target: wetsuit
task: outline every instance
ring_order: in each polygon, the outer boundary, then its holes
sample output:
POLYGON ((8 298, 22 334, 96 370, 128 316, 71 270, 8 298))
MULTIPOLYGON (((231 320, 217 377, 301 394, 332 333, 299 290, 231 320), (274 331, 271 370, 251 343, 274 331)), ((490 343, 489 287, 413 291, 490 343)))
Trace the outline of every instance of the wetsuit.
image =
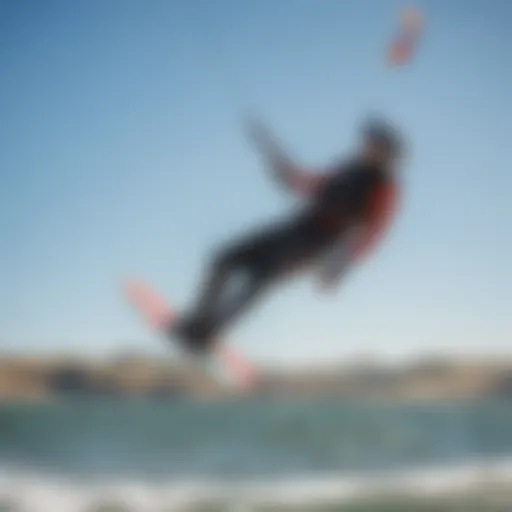
POLYGON ((174 326, 171 333, 182 339, 189 348, 195 350, 207 348, 220 331, 259 297, 261 293, 291 270, 325 256, 329 259, 324 267, 325 279, 331 279, 342 271, 347 262, 361 254, 381 231, 394 195, 394 184, 391 174, 380 168, 357 159, 336 167, 331 172, 321 175, 294 175, 282 176, 287 185, 308 198, 298 213, 282 221, 260 229, 221 249, 212 260, 211 267, 197 303, 183 319, 174 326), (239 275, 245 279, 237 291, 230 290, 232 278, 239 275), (360 228, 356 238, 347 236, 355 226, 360 228))

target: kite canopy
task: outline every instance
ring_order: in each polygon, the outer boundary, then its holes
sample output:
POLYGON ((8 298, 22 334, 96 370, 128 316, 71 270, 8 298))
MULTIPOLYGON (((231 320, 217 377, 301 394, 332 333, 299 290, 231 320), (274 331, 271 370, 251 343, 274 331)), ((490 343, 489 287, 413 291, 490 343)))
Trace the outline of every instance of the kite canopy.
POLYGON ((403 8, 400 13, 397 31, 391 40, 387 47, 387 53, 386 57, 387 63, 391 66, 398 66, 406 64, 413 55, 422 31, 423 19, 419 10, 412 8, 403 8))

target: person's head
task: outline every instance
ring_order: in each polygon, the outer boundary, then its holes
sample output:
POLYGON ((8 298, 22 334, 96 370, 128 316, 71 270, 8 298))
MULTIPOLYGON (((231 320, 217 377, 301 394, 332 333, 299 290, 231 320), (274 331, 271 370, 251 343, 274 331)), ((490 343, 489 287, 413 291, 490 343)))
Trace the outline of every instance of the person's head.
POLYGON ((372 119, 363 124, 362 135, 362 155, 364 159, 374 163, 385 165, 393 165, 402 155, 403 148, 401 138, 394 128, 384 121, 377 119, 372 119))

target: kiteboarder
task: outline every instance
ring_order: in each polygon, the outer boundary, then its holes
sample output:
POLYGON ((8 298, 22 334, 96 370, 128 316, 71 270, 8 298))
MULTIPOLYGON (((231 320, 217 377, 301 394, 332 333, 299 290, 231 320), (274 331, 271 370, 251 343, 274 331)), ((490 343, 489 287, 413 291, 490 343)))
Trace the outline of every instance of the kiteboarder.
POLYGON ((318 268, 319 281, 323 288, 334 287, 351 263, 359 259, 378 239, 391 218, 395 206, 397 191, 397 169, 403 151, 401 137, 391 125, 379 119, 366 122, 362 130, 361 143, 354 156, 321 172, 307 172, 296 165, 282 150, 261 123, 253 120, 248 125, 248 132, 278 182, 304 198, 300 209, 280 221, 261 228, 220 248, 211 259, 208 272, 196 302, 187 312, 169 326, 168 334, 179 339, 190 350, 196 352, 207 351, 219 335, 266 290, 293 271, 318 268), (237 283, 233 278, 238 276, 243 280, 237 283))

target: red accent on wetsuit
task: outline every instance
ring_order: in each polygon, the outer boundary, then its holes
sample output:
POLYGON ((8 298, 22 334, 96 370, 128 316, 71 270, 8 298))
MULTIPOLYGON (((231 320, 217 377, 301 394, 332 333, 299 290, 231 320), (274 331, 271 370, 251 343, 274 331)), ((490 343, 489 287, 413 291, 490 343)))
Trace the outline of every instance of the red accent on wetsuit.
POLYGON ((397 209, 398 195, 398 191, 396 184, 392 183, 382 187, 375 192, 365 220, 362 237, 354 248, 354 258, 359 259, 366 255, 376 244, 380 240, 387 229, 397 209))

